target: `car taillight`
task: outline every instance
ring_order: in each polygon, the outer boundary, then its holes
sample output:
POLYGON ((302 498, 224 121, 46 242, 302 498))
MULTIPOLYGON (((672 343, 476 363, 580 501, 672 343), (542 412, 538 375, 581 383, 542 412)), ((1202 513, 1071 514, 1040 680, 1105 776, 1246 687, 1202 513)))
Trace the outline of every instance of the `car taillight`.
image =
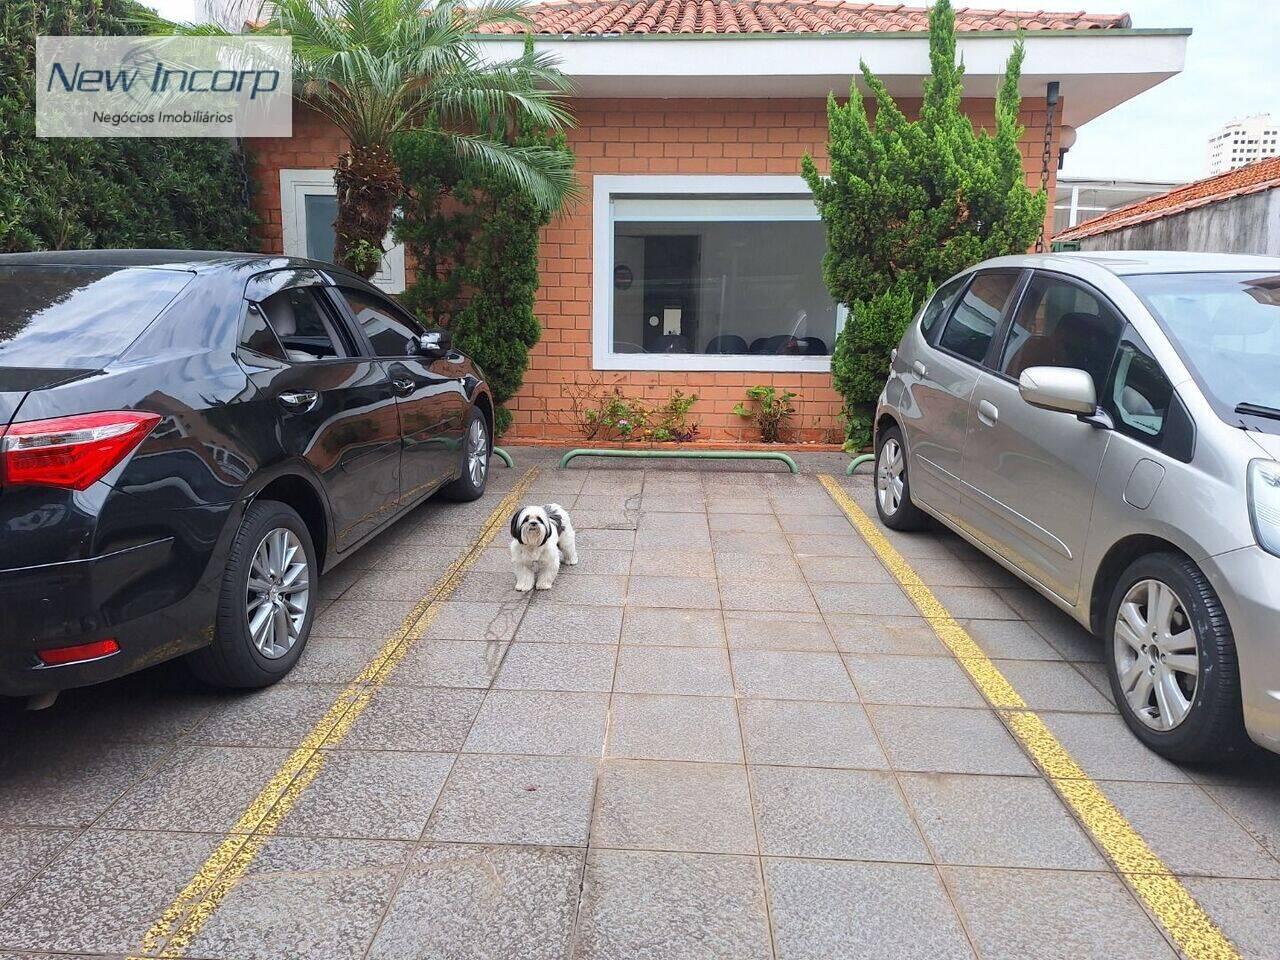
POLYGON ((37 654, 42 663, 47 666, 57 666, 100 659, 117 653, 120 649, 117 641, 112 638, 74 646, 41 650, 37 654))
POLYGON ((125 458, 147 435, 162 418, 156 414, 124 411, 100 412, 11 424, 0 439, 0 481, 7 485, 39 485, 84 490, 102 477, 125 458))

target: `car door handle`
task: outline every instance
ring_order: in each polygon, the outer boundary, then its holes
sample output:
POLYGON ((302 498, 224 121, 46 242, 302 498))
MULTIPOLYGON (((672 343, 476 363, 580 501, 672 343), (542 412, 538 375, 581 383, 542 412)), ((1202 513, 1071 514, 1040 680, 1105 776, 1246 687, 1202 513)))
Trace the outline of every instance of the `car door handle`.
POLYGON ((392 388, 396 395, 401 396, 408 396, 415 390, 415 382, 409 378, 398 377, 391 380, 392 388))
POLYGON ((927 367, 922 361, 917 360, 912 363, 912 368, 916 375, 921 378, 927 378, 927 367))
POLYGON ((978 417, 981 422, 988 426, 994 426, 999 416, 998 408, 990 402, 986 400, 981 400, 978 405, 978 417))
POLYGON ((283 406, 292 411, 306 411, 311 409, 319 399, 319 393, 314 390, 299 390, 297 391, 286 391, 279 394, 278 399, 283 406))

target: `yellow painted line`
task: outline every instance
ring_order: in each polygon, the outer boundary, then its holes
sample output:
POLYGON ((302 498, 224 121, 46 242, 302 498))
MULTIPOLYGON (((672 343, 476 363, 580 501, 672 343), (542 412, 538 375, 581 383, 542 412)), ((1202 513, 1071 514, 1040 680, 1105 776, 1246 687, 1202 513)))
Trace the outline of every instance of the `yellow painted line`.
POLYGON ((1051 784, 1110 859, 1114 867, 1163 926, 1189 960, 1239 960, 1243 956, 1094 781, 1093 782, 1038 715, 1031 711, 1013 686, 948 611, 877 526, 831 475, 820 475, 822 485, 903 589, 1051 784))
POLYGON ((181 957, 236 883, 242 878, 269 839, 319 773, 326 758, 326 750, 340 744, 381 687, 435 619, 441 603, 447 599, 495 536, 500 532, 540 470, 536 466, 527 471, 488 516, 479 533, 458 560, 454 561, 412 610, 355 679, 348 684, 240 816, 235 825, 162 915, 143 935, 141 953, 168 959, 181 957))

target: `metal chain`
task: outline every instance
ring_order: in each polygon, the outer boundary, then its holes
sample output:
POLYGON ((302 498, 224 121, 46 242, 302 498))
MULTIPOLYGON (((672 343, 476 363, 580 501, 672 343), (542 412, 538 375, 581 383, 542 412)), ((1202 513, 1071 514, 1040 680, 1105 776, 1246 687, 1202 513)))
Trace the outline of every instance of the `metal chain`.
MULTIPOLYGON (((1056 108, 1056 103, 1052 106, 1046 105, 1047 109, 1043 143, 1041 181, 1040 188, 1047 193, 1047 188, 1051 158, 1052 134, 1053 119, 1056 108)), ((1044 253, 1046 248, 1046 232, 1044 220, 1042 221, 1035 247, 1035 253, 1044 253)))

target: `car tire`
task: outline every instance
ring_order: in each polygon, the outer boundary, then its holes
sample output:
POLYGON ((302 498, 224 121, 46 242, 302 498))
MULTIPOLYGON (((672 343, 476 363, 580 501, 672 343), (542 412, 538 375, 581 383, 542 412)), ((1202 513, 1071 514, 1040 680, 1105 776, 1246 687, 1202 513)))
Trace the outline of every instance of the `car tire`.
POLYGON ((442 489, 442 495, 448 499, 460 502, 474 501, 483 496, 487 484, 492 448, 487 419, 478 407, 473 406, 469 414, 463 436, 458 478, 442 489))
POLYGON ((1113 696, 1124 721, 1137 738, 1156 753, 1175 762, 1195 763, 1218 759, 1251 749, 1244 727, 1238 663, 1232 630, 1217 594, 1199 567, 1186 556, 1170 551, 1143 556, 1131 564, 1115 584, 1105 621, 1106 663, 1113 696), (1185 670, 1194 663, 1194 678, 1185 670), (1167 607, 1172 612, 1165 618, 1160 611, 1167 607))
POLYGON ((898 531, 918 531, 928 528, 929 517, 915 505, 911 498, 907 464, 906 448, 900 428, 895 425, 882 430, 878 439, 874 472, 876 509, 881 522, 888 528, 898 531))
POLYGON ((315 615, 319 570, 311 535, 298 513, 284 503, 264 499, 250 505, 233 540, 228 556, 215 619, 213 643, 187 657, 187 664, 199 679, 214 686, 232 688, 259 688, 274 684, 290 672, 305 648, 315 615), (269 621, 256 640, 250 623, 265 612, 269 621), (255 591, 253 584, 270 585, 255 591), (291 611, 301 605, 301 616, 291 611), (305 587, 298 587, 305 577, 305 587))

